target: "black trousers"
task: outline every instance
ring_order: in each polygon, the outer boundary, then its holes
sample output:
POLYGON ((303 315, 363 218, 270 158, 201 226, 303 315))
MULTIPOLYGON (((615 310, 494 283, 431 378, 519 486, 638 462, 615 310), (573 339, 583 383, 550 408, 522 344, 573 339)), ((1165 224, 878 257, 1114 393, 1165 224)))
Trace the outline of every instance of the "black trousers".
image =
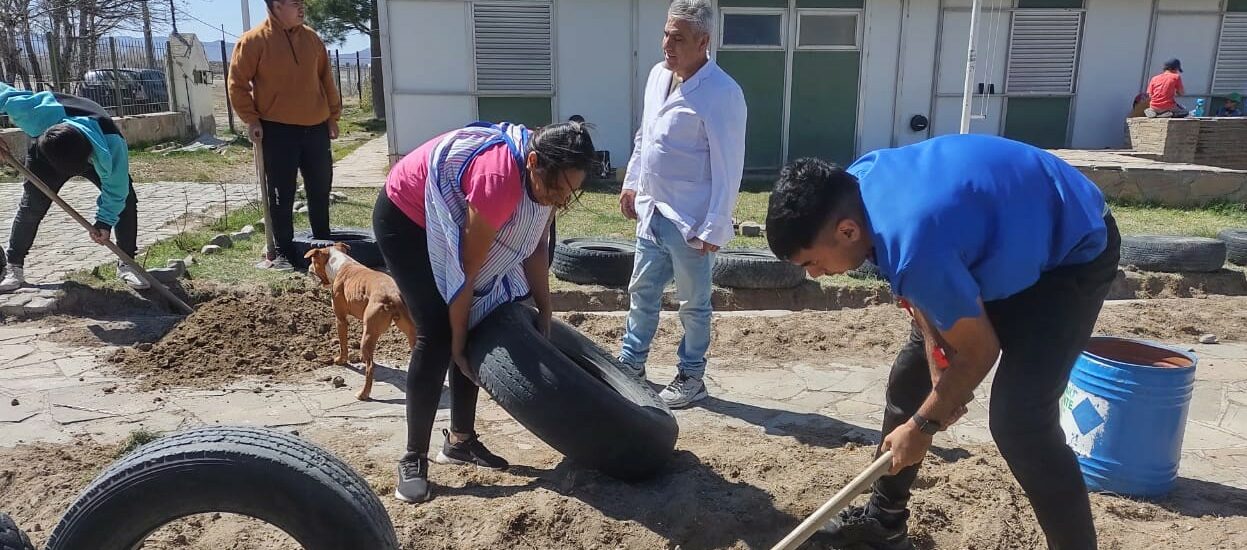
MULTIPOLYGON (((1074 455, 1059 424, 1059 401, 1077 357, 1085 348, 1117 270, 1121 237, 1111 214, 1105 218, 1109 230, 1108 247, 1098 258, 1085 264, 1063 267, 1043 274, 1037 283, 1013 297, 985 303, 986 312, 997 335, 1003 352, 991 391, 989 425, 994 441, 1030 501, 1051 549, 1070 550, 1096 549, 1096 539, 1087 490, 1074 455)), ((894 363, 889 377, 883 435, 910 420, 931 392, 931 381, 921 333, 915 330, 894 363)), ((906 509, 919 468, 916 464, 894 476, 883 477, 873 486, 872 504, 883 509, 906 509)))
POLYGON ((451 364, 451 331, 448 306, 436 287, 428 252, 426 231, 398 209, 382 189, 373 210, 373 227, 377 242, 390 273, 398 287, 417 327, 417 335, 407 374, 406 399, 408 430, 407 451, 422 454, 428 453, 429 442, 446 372, 450 368, 451 412, 451 430, 458 433, 473 434, 479 388, 451 364))
POLYGON ((302 174, 307 200, 309 220, 315 238, 327 240, 330 236, 329 205, 332 182, 333 162, 327 123, 310 126, 291 125, 262 120, 263 138, 263 154, 268 187, 268 196, 274 240, 280 254, 293 262, 301 264, 303 260, 297 257, 293 244, 293 218, 298 174, 302 174))
MULTIPOLYGON (((6 260, 9 265, 25 266, 25 259, 33 244, 40 224, 53 202, 30 182, 26 182, 21 200, 13 222, 6 260)), ((137 198, 131 178, 127 197, 118 222, 113 229, 113 237, 121 250, 133 257, 137 252, 137 198)), ((60 173, 40 154, 33 142, 29 148, 26 166, 57 194, 72 176, 60 173)), ((92 165, 88 165, 82 176, 89 180, 98 188, 102 188, 102 180, 92 165)))

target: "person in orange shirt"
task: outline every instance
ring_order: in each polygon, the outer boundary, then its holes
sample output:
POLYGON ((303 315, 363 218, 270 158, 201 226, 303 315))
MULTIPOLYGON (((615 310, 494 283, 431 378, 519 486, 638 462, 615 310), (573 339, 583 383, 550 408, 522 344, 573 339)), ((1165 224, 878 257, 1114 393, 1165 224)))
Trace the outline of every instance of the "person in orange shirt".
POLYGON ((1169 59, 1163 66, 1163 72, 1153 77, 1150 81, 1146 92, 1150 98, 1149 107, 1144 114, 1150 118, 1180 118, 1188 116, 1188 111, 1175 101, 1175 97, 1186 94, 1181 77, 1182 69, 1179 59, 1169 59))
POLYGON ((304 0, 266 0, 269 15, 264 22, 244 34, 235 46, 229 73, 229 97, 235 110, 248 127, 249 139, 263 145, 263 157, 269 190, 269 200, 276 250, 270 267, 280 270, 305 267, 305 260, 295 252, 293 241, 293 211, 297 176, 302 173, 313 236, 318 239, 330 239, 329 207, 333 165, 330 140, 338 138, 338 122, 342 105, 323 41, 304 21, 304 0))

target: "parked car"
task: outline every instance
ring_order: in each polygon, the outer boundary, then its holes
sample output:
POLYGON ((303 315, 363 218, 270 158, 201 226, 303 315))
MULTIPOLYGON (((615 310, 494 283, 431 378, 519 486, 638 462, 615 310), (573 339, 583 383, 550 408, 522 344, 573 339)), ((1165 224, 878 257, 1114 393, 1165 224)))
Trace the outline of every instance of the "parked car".
POLYGON ((151 105, 146 112, 153 112, 169 110, 169 94, 165 73, 157 69, 120 69, 120 71, 134 76, 139 82, 146 94, 147 100, 151 105))
POLYGON ((148 96, 139 80, 135 75, 122 70, 104 69, 93 69, 84 73, 83 80, 76 86, 75 94, 87 98, 111 110, 115 116, 134 114, 140 111, 139 105, 148 103, 148 96), (121 97, 116 97, 119 89, 121 97))

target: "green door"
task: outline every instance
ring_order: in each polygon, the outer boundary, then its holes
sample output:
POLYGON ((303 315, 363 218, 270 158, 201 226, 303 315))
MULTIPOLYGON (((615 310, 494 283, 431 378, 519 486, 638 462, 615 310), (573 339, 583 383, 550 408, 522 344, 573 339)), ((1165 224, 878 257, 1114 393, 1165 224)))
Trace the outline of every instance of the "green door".
POLYGON ((783 125, 784 106, 785 56, 784 51, 721 51, 718 56, 718 64, 741 85, 748 106, 745 167, 751 170, 776 170, 782 165, 783 125))
POLYGON ((776 171, 783 163, 784 96, 786 73, 786 38, 788 0, 721 0, 721 27, 722 31, 716 61, 741 87, 748 107, 745 167, 751 170, 776 171))
POLYGON ((792 72, 789 113, 788 158, 817 157, 843 164, 851 162, 855 157, 861 61, 863 2, 859 0, 797 0, 791 28, 792 72))
POLYGON ((813 156, 843 164, 851 162, 854 158, 858 103, 858 80, 860 65, 860 53, 835 51, 796 51, 793 57, 793 74, 789 134, 789 160, 813 156))

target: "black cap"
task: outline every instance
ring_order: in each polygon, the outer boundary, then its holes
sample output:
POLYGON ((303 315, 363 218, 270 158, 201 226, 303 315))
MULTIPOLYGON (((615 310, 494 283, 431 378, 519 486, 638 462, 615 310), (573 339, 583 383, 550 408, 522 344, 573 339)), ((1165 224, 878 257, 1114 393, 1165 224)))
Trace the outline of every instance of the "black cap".
POLYGON ((1180 60, 1176 58, 1172 58, 1165 62, 1163 66, 1164 70, 1175 70, 1179 72, 1183 72, 1180 60))

